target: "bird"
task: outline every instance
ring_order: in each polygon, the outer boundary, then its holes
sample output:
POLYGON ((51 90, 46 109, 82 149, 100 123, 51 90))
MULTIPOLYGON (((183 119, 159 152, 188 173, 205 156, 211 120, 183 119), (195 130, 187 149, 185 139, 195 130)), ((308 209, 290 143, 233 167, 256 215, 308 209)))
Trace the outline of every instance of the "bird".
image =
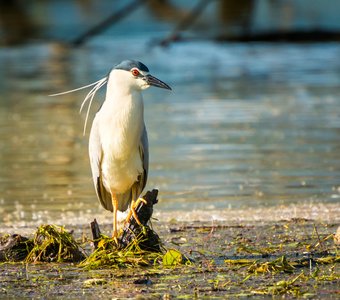
POLYGON ((137 60, 123 60, 112 68, 107 76, 93 83, 71 90, 50 95, 54 96, 63 95, 93 86, 83 101, 80 108, 80 113, 89 99, 83 134, 85 135, 88 118, 93 98, 98 90, 106 84, 107 86, 105 99, 95 116, 93 120, 90 132, 88 150, 94 186, 98 198, 102 206, 113 213, 113 239, 118 243, 117 211, 125 211, 130 207, 126 220, 127 221, 133 216, 138 224, 140 224, 135 210, 140 202, 146 202, 140 196, 147 182, 149 166, 149 149, 147 132, 144 120, 144 107, 142 91, 152 86, 170 90, 170 86, 150 74, 147 66, 137 60))
POLYGON ((133 215, 136 222, 140 224, 135 210, 139 203, 145 201, 140 196, 147 182, 149 166, 149 149, 147 132, 144 120, 144 107, 142 91, 152 86, 170 90, 170 86, 150 74, 147 66, 137 60, 124 60, 113 67, 104 81, 100 81, 92 90, 92 99, 96 90, 106 82, 107 86, 105 100, 93 119, 89 140, 89 157, 94 185, 97 196, 102 206, 113 213, 113 238, 117 239, 118 234, 117 223, 117 211, 126 211, 130 207, 126 221, 133 215))

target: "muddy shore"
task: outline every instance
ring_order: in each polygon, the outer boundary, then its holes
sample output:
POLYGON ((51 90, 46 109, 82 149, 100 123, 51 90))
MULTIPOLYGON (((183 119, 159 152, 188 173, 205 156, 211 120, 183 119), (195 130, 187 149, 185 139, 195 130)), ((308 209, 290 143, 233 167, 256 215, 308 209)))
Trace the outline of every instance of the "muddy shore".
MULTIPOLYGON (((38 263, 34 264, 14 263, 0 263, 0 298, 84 298, 88 299, 109 298, 124 298, 159 299, 207 297, 216 298, 254 297, 259 298, 291 298, 300 297, 318 299, 338 299, 340 291, 339 286, 340 281, 339 248, 334 241, 334 235, 340 223, 336 217, 325 220, 299 217, 271 220, 265 217, 260 221, 245 219, 241 221, 232 220, 198 221, 178 221, 173 218, 166 221, 154 221, 152 225, 163 241, 165 248, 178 250, 192 261, 177 266, 169 267, 158 264, 146 267, 126 268, 104 268, 93 270, 82 269, 75 263, 38 263)), ((69 230, 74 230, 74 234, 79 243, 90 239, 90 229, 84 226, 71 226, 65 226, 69 230)), ((109 232, 111 227, 108 223, 102 226, 103 230, 109 232)), ((22 233, 30 230, 27 228, 21 228, 22 233)))

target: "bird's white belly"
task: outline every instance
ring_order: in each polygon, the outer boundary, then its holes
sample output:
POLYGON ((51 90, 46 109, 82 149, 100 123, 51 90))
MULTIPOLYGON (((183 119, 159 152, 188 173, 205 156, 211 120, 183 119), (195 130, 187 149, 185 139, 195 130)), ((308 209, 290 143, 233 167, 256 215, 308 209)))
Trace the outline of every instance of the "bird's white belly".
POLYGON ((138 176, 143 173, 143 167, 139 149, 141 130, 144 125, 141 121, 136 123, 137 118, 131 120, 125 119, 124 126, 119 125, 123 122, 118 118, 114 118, 104 124, 110 130, 105 130, 101 137, 103 156, 101 166, 104 185, 106 189, 118 194, 124 193, 128 191, 134 183, 138 180, 138 176))
POLYGON ((138 179, 138 177, 143 171, 142 163, 138 149, 132 152, 125 157, 121 157, 118 159, 111 155, 110 154, 103 157, 102 166, 102 170, 103 180, 104 186, 112 192, 119 194, 127 192, 131 187, 138 179))

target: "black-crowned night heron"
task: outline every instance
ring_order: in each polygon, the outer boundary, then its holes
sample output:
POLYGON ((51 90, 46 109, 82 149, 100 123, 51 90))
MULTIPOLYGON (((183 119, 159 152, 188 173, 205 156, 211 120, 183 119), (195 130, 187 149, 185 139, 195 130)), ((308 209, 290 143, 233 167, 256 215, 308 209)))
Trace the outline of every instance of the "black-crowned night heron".
POLYGON ((81 88, 55 95, 71 92, 94 85, 82 104, 81 110, 87 100, 90 99, 84 127, 85 132, 87 119, 92 100, 97 90, 107 83, 107 88, 105 100, 96 115, 93 121, 89 139, 89 154, 92 173, 96 192, 102 206, 106 209, 113 212, 113 237, 117 239, 117 211, 126 211, 130 205, 127 221, 133 215, 138 224, 139 221, 135 209, 141 200, 140 195, 145 187, 148 175, 149 154, 147 133, 144 121, 144 113, 142 91, 150 86, 154 86, 171 90, 168 85, 149 74, 148 68, 140 62, 131 60, 126 60, 113 67, 108 76, 96 82, 81 88))
POLYGON ((128 220, 132 214, 139 223, 135 210, 138 203, 139 197, 146 184, 148 173, 149 155, 147 131, 144 122, 144 113, 142 91, 150 86, 154 86, 167 89, 171 89, 167 84, 150 75, 147 66, 137 61, 123 61, 112 69, 108 76, 105 101, 93 120, 89 141, 89 153, 93 179, 97 195, 103 207, 108 210, 113 212, 113 237, 117 238, 117 211, 125 211, 130 204, 130 211, 127 218, 128 220))

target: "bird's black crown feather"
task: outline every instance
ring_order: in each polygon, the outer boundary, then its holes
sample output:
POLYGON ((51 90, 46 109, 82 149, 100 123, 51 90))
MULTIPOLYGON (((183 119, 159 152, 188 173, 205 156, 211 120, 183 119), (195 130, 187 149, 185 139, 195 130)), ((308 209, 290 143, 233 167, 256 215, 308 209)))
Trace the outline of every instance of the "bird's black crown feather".
POLYGON ((141 71, 149 72, 149 69, 142 63, 138 61, 132 60, 125 60, 116 65, 113 69, 119 69, 129 71, 133 68, 137 68, 141 71))

